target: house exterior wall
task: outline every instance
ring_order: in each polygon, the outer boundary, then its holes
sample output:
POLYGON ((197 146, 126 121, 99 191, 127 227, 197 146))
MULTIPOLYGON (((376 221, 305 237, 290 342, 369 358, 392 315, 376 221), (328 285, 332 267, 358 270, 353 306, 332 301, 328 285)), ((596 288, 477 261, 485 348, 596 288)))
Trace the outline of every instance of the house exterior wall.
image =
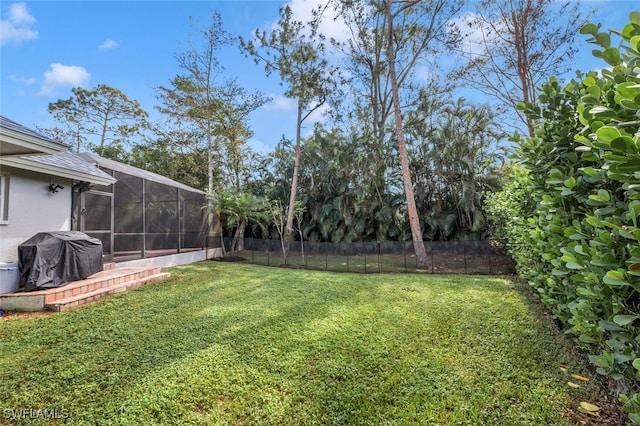
POLYGON ((0 293, 11 291, 6 289, 13 286, 16 275, 14 267, 18 260, 18 246, 26 240, 39 232, 50 231, 63 231, 70 230, 71 191, 72 181, 68 179, 7 167, 3 167, 1 172, 9 175, 8 222, 0 224, 0 293), (50 183, 61 184, 64 188, 53 194, 47 189, 50 183))

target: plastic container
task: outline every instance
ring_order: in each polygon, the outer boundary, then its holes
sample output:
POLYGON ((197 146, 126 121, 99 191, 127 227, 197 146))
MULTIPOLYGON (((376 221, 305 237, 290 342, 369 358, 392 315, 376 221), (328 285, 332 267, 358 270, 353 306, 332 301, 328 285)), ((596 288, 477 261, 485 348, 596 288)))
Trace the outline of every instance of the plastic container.
POLYGON ((19 281, 19 270, 17 265, 2 265, 0 268, 0 294, 5 293, 12 293, 18 291, 19 281))

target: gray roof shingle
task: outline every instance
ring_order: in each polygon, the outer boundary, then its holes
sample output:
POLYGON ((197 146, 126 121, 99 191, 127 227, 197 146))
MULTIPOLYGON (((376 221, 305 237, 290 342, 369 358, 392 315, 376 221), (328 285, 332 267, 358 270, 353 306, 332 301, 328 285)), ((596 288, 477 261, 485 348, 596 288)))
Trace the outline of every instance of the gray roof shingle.
POLYGON ((8 118, 0 115, 0 127, 4 127, 15 131, 20 133, 48 141, 59 145, 62 147, 68 147, 68 145, 52 139, 35 131, 8 118))
POLYGON ((80 155, 69 152, 61 152, 56 154, 22 157, 22 158, 30 161, 55 167, 74 171, 102 178, 110 178, 115 181, 112 177, 100 169, 93 163, 81 157, 80 155))

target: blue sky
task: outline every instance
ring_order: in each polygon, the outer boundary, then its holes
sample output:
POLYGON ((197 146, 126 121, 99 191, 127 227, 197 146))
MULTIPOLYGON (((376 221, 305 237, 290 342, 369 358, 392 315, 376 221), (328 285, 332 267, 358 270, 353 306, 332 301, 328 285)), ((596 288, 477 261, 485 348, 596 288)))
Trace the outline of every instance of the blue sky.
MULTIPOLYGON (((285 2, 272 0, 184 1, 39 1, 12 2, 3 0, 1 4, 0 51, 0 114, 30 127, 55 127, 55 121, 47 111, 48 103, 71 97, 71 88, 77 85, 90 89, 101 83, 119 89, 154 116, 154 106, 158 104, 154 87, 168 84, 169 80, 181 72, 174 57, 196 33, 188 18, 193 15, 204 26, 214 10, 221 14, 225 29, 235 35, 249 38, 255 28, 266 28, 278 18, 278 10, 285 2)), ((250 124, 255 135, 250 144, 258 151, 266 152, 274 147, 283 135, 292 139, 295 134, 295 120, 294 103, 283 98, 283 90, 275 76, 266 78, 263 68, 241 54, 238 48, 234 47, 221 52, 228 77, 236 77, 239 84, 251 91, 257 89, 274 100, 252 114, 250 124)), ((622 29, 631 10, 640 10, 640 2, 632 0, 581 0, 581 7, 596 9, 592 22, 602 23, 604 28, 622 29)), ((575 69, 586 70, 600 68, 602 64, 591 57, 592 47, 584 42, 584 36, 577 36, 576 41, 580 51, 575 61, 575 69)), ((293 11, 300 16, 305 15, 318 0, 291 0, 293 11)), ((328 31, 339 31, 335 24, 328 24, 328 31)))

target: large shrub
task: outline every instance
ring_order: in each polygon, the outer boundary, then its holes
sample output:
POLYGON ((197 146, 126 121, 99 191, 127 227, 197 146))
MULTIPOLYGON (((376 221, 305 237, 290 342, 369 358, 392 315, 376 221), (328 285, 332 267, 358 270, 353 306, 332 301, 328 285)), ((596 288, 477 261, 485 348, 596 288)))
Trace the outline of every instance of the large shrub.
POLYGON ((590 358, 600 373, 616 381, 632 420, 640 424, 640 303, 640 11, 630 14, 630 22, 622 31, 600 32, 596 25, 588 24, 580 30, 599 48, 593 54, 606 62, 606 70, 580 75, 563 87, 554 78, 540 88, 540 106, 521 105, 522 109, 538 123, 535 138, 514 137, 517 147, 515 158, 527 169, 527 175, 514 180, 507 188, 521 187, 520 202, 513 198, 506 202, 497 195, 490 203, 495 218, 501 206, 510 208, 512 217, 506 229, 519 272, 540 294, 541 299, 591 353, 590 358), (621 41, 617 47, 611 42, 614 38, 621 41))

